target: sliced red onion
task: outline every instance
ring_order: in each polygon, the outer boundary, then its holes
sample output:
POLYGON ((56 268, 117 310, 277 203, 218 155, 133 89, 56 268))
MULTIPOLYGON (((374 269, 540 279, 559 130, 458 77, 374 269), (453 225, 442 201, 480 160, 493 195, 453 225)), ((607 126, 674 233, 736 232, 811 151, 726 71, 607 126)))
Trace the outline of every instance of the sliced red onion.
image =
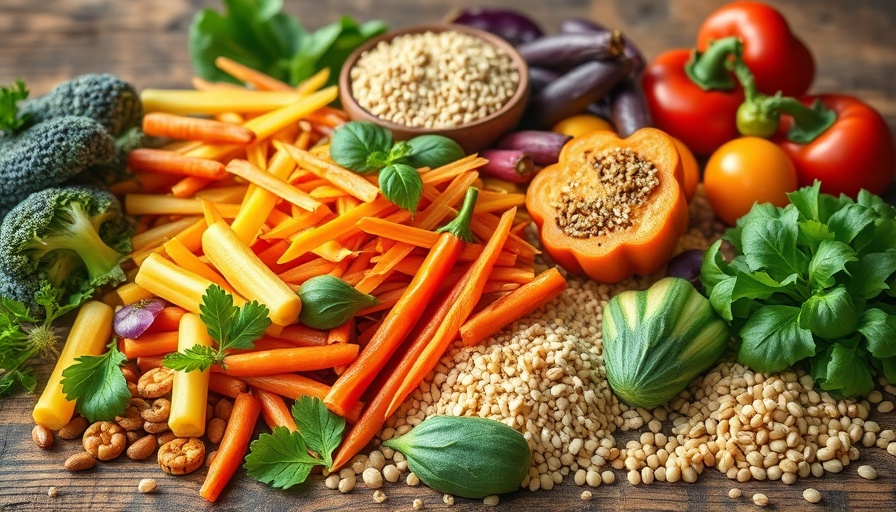
POLYGON ((160 299, 145 299, 133 304, 127 305, 118 310, 114 317, 113 327, 114 331, 118 336, 126 338, 137 338, 146 331, 158 315, 165 308, 165 302, 160 299))

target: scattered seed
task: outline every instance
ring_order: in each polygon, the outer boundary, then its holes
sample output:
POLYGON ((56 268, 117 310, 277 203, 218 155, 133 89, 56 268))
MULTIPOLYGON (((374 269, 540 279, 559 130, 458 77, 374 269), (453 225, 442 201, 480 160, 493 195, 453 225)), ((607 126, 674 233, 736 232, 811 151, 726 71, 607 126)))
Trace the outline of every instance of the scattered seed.
POLYGON ((56 497, 58 494, 58 489, 54 486, 52 486, 48 488, 47 495, 50 497, 56 497))
POLYGON ((769 499, 765 494, 761 493, 755 493, 752 498, 753 502, 758 506, 763 507, 769 505, 769 499))
POLYGON ((444 494, 442 499, 443 503, 449 506, 453 506, 455 502, 455 499, 453 495, 449 494, 444 494))
POLYGON ((858 475, 867 480, 873 480, 877 478, 877 473, 874 467, 867 465, 862 465, 857 468, 858 475))
POLYGON ((375 490, 373 493, 373 498, 374 502, 379 503, 383 503, 387 498, 386 494, 381 490, 375 490))
POLYGON ((730 488, 728 492, 728 496, 733 499, 741 498, 742 494, 742 493, 741 489, 737 488, 730 488))
POLYGON ((581 493, 580 498, 583 501, 590 501, 592 498, 592 492, 588 490, 586 490, 581 493))
POLYGON ((157 483, 155 479, 148 478, 144 478, 139 481, 137 488, 139 492, 144 494, 149 493, 155 490, 157 486, 157 483))
POLYGON ((817 490, 813 488, 807 488, 803 490, 802 496, 805 500, 811 503, 819 503, 822 498, 821 493, 817 490))
POLYGON ((424 503, 422 499, 414 499, 412 503, 412 507, 416 510, 420 510, 424 508, 424 503))

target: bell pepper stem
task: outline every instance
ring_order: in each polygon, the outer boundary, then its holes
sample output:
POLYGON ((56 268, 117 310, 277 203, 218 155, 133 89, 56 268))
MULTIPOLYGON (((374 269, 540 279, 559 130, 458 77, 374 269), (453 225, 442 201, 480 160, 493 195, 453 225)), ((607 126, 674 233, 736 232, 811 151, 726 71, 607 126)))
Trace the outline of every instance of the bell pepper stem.
POLYGON ((693 82, 704 90, 713 90, 728 91, 734 89, 737 83, 731 76, 728 63, 733 55, 738 60, 742 52, 742 43, 736 36, 730 36, 713 42, 704 53, 694 50, 685 67, 685 72, 693 82))

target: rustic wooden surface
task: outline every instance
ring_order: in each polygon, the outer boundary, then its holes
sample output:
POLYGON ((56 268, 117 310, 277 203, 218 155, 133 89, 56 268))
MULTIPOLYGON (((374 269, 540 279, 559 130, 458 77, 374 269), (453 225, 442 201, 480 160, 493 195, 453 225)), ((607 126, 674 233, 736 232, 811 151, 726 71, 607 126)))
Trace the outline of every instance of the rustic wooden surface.
MULTIPOLYGON (((274 491, 239 474, 215 506, 198 498, 201 474, 177 478, 164 475, 152 463, 112 462, 78 475, 64 472, 61 461, 80 449, 79 444, 58 440, 52 449, 42 452, 30 440, 30 411, 36 397, 24 394, 0 400, 0 510, 411 510, 412 499, 423 498, 426 510, 444 509, 440 494, 423 487, 387 486, 388 501, 378 506, 363 486, 346 495, 325 489, 319 476, 290 492, 274 491), (159 481, 159 490, 146 496, 136 492, 136 483, 147 476, 159 481), (50 485, 59 488, 56 498, 46 495, 50 485)), ((23 77, 36 95, 43 94, 55 84, 82 72, 112 72, 140 87, 187 87, 192 73, 187 53, 187 29, 194 12, 204 6, 220 7, 220 1, 168 0, 163 2, 95 0, 0 0, 0 84, 23 77)), ((896 458, 877 448, 865 448, 860 459, 840 474, 800 481, 790 487, 777 482, 733 483, 710 467, 696 484, 629 485, 620 471, 616 484, 593 489, 594 499, 584 503, 578 498, 583 489, 568 481, 552 491, 520 491, 503 497, 497 509, 528 511, 590 510, 747 510, 755 508, 748 496, 761 491, 770 497, 770 509, 892 510, 896 501, 896 458), (820 490, 825 498, 818 506, 802 501, 801 491, 809 485, 820 490), (859 464, 872 464, 881 476, 875 481, 863 481, 855 472, 859 464), (735 486, 743 489, 744 497, 734 501, 726 496, 728 489, 735 486)), ((836 91, 857 95, 879 109, 896 132, 896 4, 891 0, 773 0, 814 52, 819 65, 814 91, 836 91)), ((564 17, 585 16, 622 29, 649 58, 668 48, 692 46, 700 22, 721 0, 508 0, 486 2, 482 5, 511 5, 538 18, 550 32, 564 17)), ((381 18, 395 28, 440 19, 454 2, 431 0, 346 0, 286 1, 286 10, 300 17, 308 28, 334 21, 343 12, 361 19, 381 18)), ((453 510, 486 510, 479 500, 457 500, 453 510)), ((896 428, 896 414, 875 418, 886 428, 896 428)))

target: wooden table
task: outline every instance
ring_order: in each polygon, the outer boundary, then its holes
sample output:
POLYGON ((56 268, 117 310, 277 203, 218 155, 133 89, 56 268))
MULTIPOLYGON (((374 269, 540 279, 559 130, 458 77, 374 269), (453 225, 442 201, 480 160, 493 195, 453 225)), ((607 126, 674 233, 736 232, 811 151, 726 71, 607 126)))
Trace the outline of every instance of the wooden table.
MULTIPOLYGON (((412 500, 421 497, 427 510, 447 508, 438 493, 424 487, 388 486, 388 501, 377 506, 363 486, 346 495, 325 489, 319 476, 290 492, 274 491, 239 474, 217 505, 210 505, 197 496, 202 474, 176 478, 163 475, 153 463, 132 463, 123 458, 84 473, 70 474, 61 468, 66 456, 79 450, 78 443, 59 441, 50 451, 41 451, 30 440, 32 395, 22 394, 0 400, 0 510, 412 510, 412 500), (159 490, 144 496, 136 491, 136 483, 145 476, 159 480, 159 490), (46 495, 50 485, 59 489, 56 498, 46 495)), ((204 6, 220 7, 220 1, 177 0, 161 2, 96 0, 3 0, 0 5, 0 83, 7 84, 16 78, 24 78, 36 96, 45 93, 55 84, 80 73, 104 71, 116 74, 139 87, 188 87, 192 72, 187 53, 187 29, 194 12, 204 6)), ((862 449, 862 458, 839 475, 798 481, 793 487, 776 482, 753 482, 735 485, 744 490, 744 497, 733 501, 726 493, 734 484, 713 468, 707 469, 696 484, 629 485, 620 471, 616 484, 593 489, 594 499, 588 503, 578 499, 583 489, 568 481, 551 491, 521 491, 501 497, 500 510, 747 510, 755 507, 748 498, 754 491, 768 494, 772 509, 893 510, 896 499, 896 459, 879 448, 862 449), (825 501, 813 506, 802 500, 801 491, 810 485, 822 491, 825 501), (862 480, 855 472, 860 462, 874 465, 880 476, 875 482, 862 480)), ((892 130, 896 129, 896 5, 891 0, 774 0, 815 54, 819 65, 814 91, 837 91, 859 96, 881 111, 892 130)), ((519 0, 487 1, 488 5, 511 5, 538 18, 549 32, 565 17, 589 17, 623 30, 649 58, 668 48, 693 46, 700 21, 723 1, 717 0, 519 0)), ((343 12, 360 19, 382 18, 395 28, 441 18, 450 2, 383 0, 287 1, 286 10, 300 17, 308 28, 334 21, 343 12)), ((480 501, 457 499, 454 510, 487 509, 480 501)), ((896 414, 875 418, 886 428, 896 428, 896 414)))

